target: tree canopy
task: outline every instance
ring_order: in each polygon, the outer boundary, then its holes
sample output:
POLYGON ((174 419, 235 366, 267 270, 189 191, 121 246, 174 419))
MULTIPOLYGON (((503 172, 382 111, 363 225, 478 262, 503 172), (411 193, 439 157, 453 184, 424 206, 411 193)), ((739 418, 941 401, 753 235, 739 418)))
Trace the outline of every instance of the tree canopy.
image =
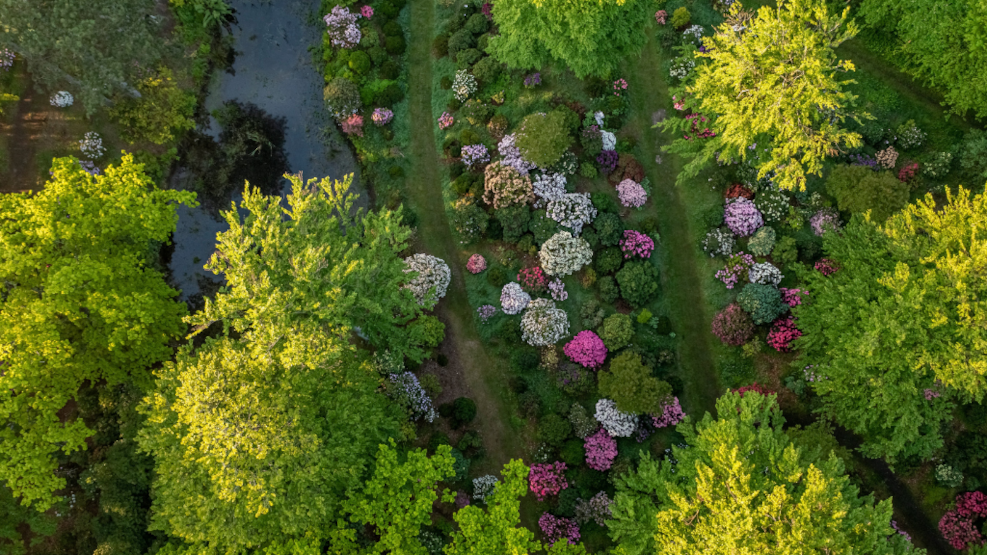
POLYGON ((608 371, 599 374, 599 390, 602 395, 615 401, 618 410, 633 414, 644 414, 661 413, 664 405, 671 397, 672 391, 669 384, 653 376, 650 368, 644 365, 639 354, 631 351, 625 351, 612 360, 608 371))
POLYGON ((875 503, 871 496, 861 497, 844 472, 843 462, 834 454, 796 444, 783 429, 784 419, 774 397, 750 391, 742 395, 730 391, 717 401, 718 420, 707 413, 697 425, 687 420, 676 429, 685 436, 686 447, 672 447, 672 458, 658 462, 645 455, 638 469, 619 477, 609 528, 611 536, 625 553, 709 554, 764 553, 791 555, 810 552, 877 554, 907 553, 911 545, 891 528, 891 500, 875 503))
POLYGON ((0 428, 0 482, 6 482, 23 502, 44 511, 53 504, 53 492, 64 486, 65 480, 55 474, 58 452, 67 454, 86 447, 85 439, 94 433, 70 412, 63 418, 59 413, 72 402, 83 382, 132 383, 144 388, 150 385, 149 367, 171 356, 170 342, 183 332, 184 305, 176 302, 177 291, 167 285, 163 275, 151 266, 150 257, 176 228, 176 203, 195 205, 194 193, 157 190, 139 165, 127 154, 118 165, 107 167, 104 175, 92 177, 73 158, 56 158, 52 166, 52 177, 39 194, 0 194, 0 274, 5 285, 0 310, 0 358, 4 361, 0 379, 0 419, 7 424, 0 428))

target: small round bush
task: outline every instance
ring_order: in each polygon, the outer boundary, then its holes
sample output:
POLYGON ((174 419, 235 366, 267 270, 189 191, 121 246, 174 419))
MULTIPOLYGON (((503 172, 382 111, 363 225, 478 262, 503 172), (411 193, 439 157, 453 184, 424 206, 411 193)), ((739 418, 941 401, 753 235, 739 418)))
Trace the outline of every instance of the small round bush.
POLYGON ((747 250, 753 255, 762 257, 770 255, 775 244, 776 235, 775 230, 771 227, 765 226, 758 229, 749 241, 747 250))
POLYGON ((784 302, 778 289, 770 285, 753 283, 748 283, 738 296, 737 301, 741 308, 749 314, 756 325, 766 324, 772 322, 787 311, 789 307, 784 302))
POLYGON ((537 113, 531 114, 524 118, 516 135, 516 145, 524 159, 544 168, 550 166, 559 160, 572 143, 572 137, 569 135, 564 114, 557 111, 547 113, 537 113))
POLYGON ((370 58, 366 52, 357 50, 351 53, 349 57, 348 66, 355 73, 359 75, 364 75, 370 70, 371 64, 370 58))
POLYGON ((572 428, 569 421, 554 413, 548 415, 539 421, 537 435, 539 440, 555 447, 561 446, 572 434, 572 428))
POLYGON ((582 162, 579 167, 579 175, 585 178, 589 179, 593 179, 597 177, 598 173, 596 166, 589 162, 582 162))
POLYGON ((469 470, 471 463, 470 459, 466 458, 460 450, 453 448, 451 454, 454 460, 453 465, 453 469, 455 473, 453 480, 456 482, 463 482, 468 478, 469 470))
POLYGON ((608 350, 612 352, 625 346, 629 343, 633 335, 633 327, 631 317, 625 314, 616 313, 605 318, 601 327, 599 334, 608 350))
POLYGON ((487 56, 476 62, 472 69, 474 77, 485 85, 493 84, 499 77, 503 70, 503 64, 491 56, 487 56))
POLYGON ((435 56, 440 58, 446 56, 448 53, 448 46, 450 35, 444 33, 437 36, 433 41, 433 52, 435 56))
POLYGON ((477 410, 475 402, 471 399, 467 397, 461 397, 454 400, 453 405, 453 417, 458 427, 472 422, 476 416, 477 410))
MULTIPOLYGON (((575 514, 575 508, 580 498, 579 491, 574 487, 570 487, 561 491, 558 496, 555 508, 553 509, 553 513, 558 516, 568 518, 573 518, 575 514)), ((568 466, 573 467, 577 466, 583 463, 584 456, 581 456, 578 461, 571 462, 563 457, 563 462, 566 462, 568 466)), ((566 443, 567 448, 570 443, 575 442, 578 446, 580 453, 584 452, 582 441, 574 440, 566 443)))
POLYGON ((382 30, 386 36, 396 36, 403 35, 402 29, 400 25, 397 21, 390 21, 382 26, 382 30))
POLYGON ((909 185, 898 180, 893 173, 886 171, 876 172, 865 166, 838 166, 831 172, 826 181, 826 191, 835 197, 840 210, 856 213, 871 211, 871 219, 879 223, 883 222, 894 213, 900 210, 909 202, 909 185))
POLYGON ((475 35, 479 35, 485 33, 489 28, 489 20, 482 14, 478 13, 471 16, 468 20, 464 28, 475 35))
POLYGON ((385 47, 388 53, 395 55, 403 54, 407 45, 403 36, 397 35, 399 36, 387 36, 385 42, 385 47))
POLYGON ((576 467, 583 463, 585 459, 585 453, 584 442, 579 439, 571 439, 565 442, 565 443, 560 451, 560 456, 561 460, 571 467, 576 467))
POLYGON ((612 276, 604 276, 597 281, 597 286, 601 301, 607 304, 611 304, 616 301, 619 296, 619 291, 616 282, 612 276))
POLYGON ((633 306, 638 307, 644 306, 653 299, 658 290, 658 282, 659 278, 657 269, 648 261, 632 261, 625 264, 623 268, 616 274, 616 279, 620 287, 621 296, 633 306))
POLYGON ((359 111, 362 107, 360 91, 356 84, 349 80, 344 78, 335 78, 327 84, 323 91, 324 95, 324 99, 330 112, 338 119, 342 119, 359 111))
POLYGON ((684 27, 690 23, 691 19, 691 15, 686 7, 680 7, 673 12, 670 24, 676 29, 684 27))
POLYGON ((597 251, 595 255, 594 268, 598 273, 603 275, 612 273, 618 270, 621 266, 624 259, 623 254, 618 247, 610 247, 597 251))
POLYGON ((732 303, 725 308, 715 316, 712 322, 712 331, 724 344, 738 346, 746 344, 753 336, 755 328, 751 318, 737 303, 732 303))
POLYGON ((616 214, 620 211, 620 207, 617 202, 609 193, 603 192, 595 192, 591 194, 591 199, 594 206, 600 214, 607 213, 612 213, 616 214))
POLYGON ((398 78, 400 74, 400 68, 397 63, 389 59, 380 64, 379 75, 381 79, 394 80, 398 78))
POLYGON ((475 48, 469 48, 457 52, 456 59, 458 69, 469 69, 483 57, 480 51, 475 48))
POLYGON ((624 224, 617 214, 610 212, 604 212, 599 214, 595 221, 593 222, 593 226, 596 230, 600 243, 605 246, 616 246, 619 242, 623 235, 624 229, 624 224))
POLYGON ((476 43, 473 34, 465 29, 461 29, 451 36, 448 41, 448 53, 450 56, 454 56, 462 50, 475 47, 476 43))

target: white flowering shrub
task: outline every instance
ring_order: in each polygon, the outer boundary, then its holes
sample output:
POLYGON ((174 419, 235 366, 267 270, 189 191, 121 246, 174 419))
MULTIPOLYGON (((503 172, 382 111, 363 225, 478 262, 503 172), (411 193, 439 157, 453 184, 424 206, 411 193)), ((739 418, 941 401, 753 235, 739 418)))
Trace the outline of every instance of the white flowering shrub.
POLYGON ((579 234, 583 226, 591 223, 597 217, 597 211, 591 202, 589 193, 568 193, 548 202, 547 211, 547 216, 564 227, 571 229, 574 234, 579 234))
POLYGON ((789 201, 787 196, 781 191, 769 188, 758 192, 754 200, 754 204, 758 211, 760 211, 764 220, 768 222, 778 222, 784 219, 789 214, 789 201))
POLYGON ((95 132, 87 132, 82 140, 79 141, 81 151, 88 157, 95 159, 102 157, 105 152, 101 137, 95 132))
POLYGON ((486 475, 473 479, 473 500, 484 501, 489 495, 493 493, 496 485, 500 481, 494 475, 486 475))
POLYGON ((702 249, 712 258, 718 256, 728 256, 732 254, 735 244, 735 239, 733 233, 726 229, 722 228, 717 228, 707 233, 702 242, 702 249))
POLYGON ((671 63, 670 74, 671 77, 679 80, 683 80, 691 73, 695 66, 695 62, 691 55, 677 58, 671 63))
POLYGON ((638 418, 636 415, 623 412, 618 410, 614 401, 609 399, 600 399, 596 405, 595 418, 612 437, 629 437, 633 435, 638 425, 638 418))
POLYGON ((542 244, 539 254, 542 269, 548 274, 554 276, 565 276, 574 273, 591 262, 593 253, 589 243, 580 237, 575 237, 568 231, 561 231, 554 235, 542 244))
POLYGON ((912 149, 920 147, 924 142, 927 136, 915 123, 914 120, 908 120, 896 129, 897 143, 901 149, 912 149))
POLYGON ((464 103, 477 89, 477 82, 474 76, 465 70, 459 70, 455 75, 452 87, 452 90, 457 100, 464 103))
POLYGON ((446 294, 448 286, 451 280, 451 272, 448 266, 442 259, 423 253, 417 253, 403 260, 407 266, 405 273, 417 272, 417 276, 404 286, 410 290, 420 305, 429 309, 435 306, 439 299, 443 298, 446 294))
POLYGON ((542 347, 556 344, 568 334, 569 324, 565 311, 555 307, 554 301, 539 298, 531 301, 521 320, 522 339, 531 346, 542 347))
POLYGON ((692 25, 683 32, 683 38, 692 42, 699 44, 700 39, 703 35, 703 27, 700 25, 692 25))
POLYGON ((748 274, 750 283, 754 283, 777 286, 781 282, 784 277, 779 269, 770 263, 766 262, 753 264, 749 270, 748 274))
POLYGON ((432 422, 436 415, 432 401, 424 390, 416 376, 410 372, 390 375, 387 390, 389 396, 409 413, 412 420, 418 420, 423 418, 428 422, 432 422))
POLYGON ((545 172, 535 178, 533 182, 533 191, 537 199, 534 206, 539 209, 549 202, 560 198, 567 193, 565 175, 561 173, 549 173, 545 172))
POLYGON ((59 91, 50 97, 50 105, 61 108, 72 106, 74 102, 74 98, 72 94, 67 91, 59 91))
POLYGON ((503 287, 500 299, 502 309, 505 314, 514 315, 521 313, 527 307, 531 301, 531 296, 526 292, 522 288, 517 282, 510 282, 503 287))
POLYGON ((949 173, 952 162, 952 154, 948 152, 937 152, 931 156, 929 160, 924 165, 922 170, 924 175, 936 179, 944 177, 949 173))
POLYGON ((602 150, 610 151, 615 150, 616 146, 616 138, 614 133, 605 130, 601 130, 602 146, 602 150))

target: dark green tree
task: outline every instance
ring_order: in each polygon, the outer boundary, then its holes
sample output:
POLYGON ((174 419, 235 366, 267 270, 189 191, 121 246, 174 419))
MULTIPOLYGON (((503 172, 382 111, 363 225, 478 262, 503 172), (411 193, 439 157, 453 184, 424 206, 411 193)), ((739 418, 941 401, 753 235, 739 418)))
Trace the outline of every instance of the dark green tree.
POLYGON ((865 166, 840 165, 836 167, 826 179, 826 191, 836 198, 839 209, 861 214, 869 210, 871 219, 878 223, 883 222, 894 213, 903 208, 908 203, 909 185, 898 180, 890 171, 876 172, 865 166))
POLYGON ((599 374, 599 387, 601 395, 613 400, 620 411, 635 414, 660 414, 665 403, 671 397, 672 391, 669 384, 654 377, 650 369, 642 363, 640 354, 629 351, 625 351, 612 360, 608 371, 599 374))

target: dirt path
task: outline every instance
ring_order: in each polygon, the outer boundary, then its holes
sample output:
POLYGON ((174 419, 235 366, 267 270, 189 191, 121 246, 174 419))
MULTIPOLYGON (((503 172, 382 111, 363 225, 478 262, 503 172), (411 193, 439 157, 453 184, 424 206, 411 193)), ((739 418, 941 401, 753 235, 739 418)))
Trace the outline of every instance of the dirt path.
POLYGON ((494 474, 510 459, 522 457, 522 442, 508 427, 510 413, 504 395, 507 376, 504 361, 491 357, 477 335, 466 293, 462 274, 465 263, 465 257, 452 234, 445 212, 431 109, 432 79, 431 32, 433 28, 434 0, 412 0, 410 4, 411 14, 409 56, 410 71, 409 84, 410 117, 413 134, 411 149, 412 164, 407 193, 419 218, 417 242, 422 249, 447 261, 452 271, 452 280, 445 298, 437 307, 437 315, 446 325, 446 342, 450 343, 450 366, 461 369, 465 384, 477 405, 478 413, 474 425, 481 431, 487 455, 480 468, 494 474))
POLYGON ((715 401, 722 392, 710 343, 710 318, 705 312, 706 305, 694 254, 697 248, 690 231, 687 212, 675 180, 681 165, 676 155, 662 155, 663 161, 660 165, 655 160, 660 153, 661 133, 652 127, 653 116, 659 109, 658 99, 668 97, 667 87, 658 74, 660 61, 653 34, 640 56, 630 62, 625 73, 630 84, 633 118, 627 126, 636 137, 644 156, 642 162, 653 185, 653 200, 660 223, 661 243, 660 249, 664 260, 663 286, 669 301, 670 315, 675 331, 681 338, 679 357, 686 394, 686 412, 697 413, 707 411, 715 414, 715 401))
POLYGON ((0 128, 6 148, 6 169, 0 176, 0 192, 18 192, 35 188, 37 178, 35 164, 35 155, 37 139, 43 133, 47 117, 45 112, 38 113, 33 107, 35 92, 32 87, 28 86, 21 98, 16 104, 7 104, 4 109, 15 113, 10 124, 4 123, 0 128))

